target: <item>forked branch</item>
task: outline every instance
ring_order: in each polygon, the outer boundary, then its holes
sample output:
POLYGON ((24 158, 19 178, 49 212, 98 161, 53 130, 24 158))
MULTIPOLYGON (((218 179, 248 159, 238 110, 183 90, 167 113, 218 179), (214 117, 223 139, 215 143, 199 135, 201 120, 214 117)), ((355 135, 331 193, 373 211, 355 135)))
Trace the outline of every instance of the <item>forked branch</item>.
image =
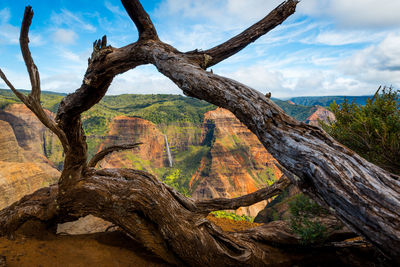
POLYGON ((135 148, 142 144, 143 143, 133 143, 131 144, 123 144, 111 146, 105 148, 93 156, 91 160, 89 161, 88 166, 94 168, 98 162, 105 158, 108 154, 119 151, 131 149, 135 148))
POLYGON ((261 20, 244 31, 236 36, 225 42, 215 47, 202 52, 209 57, 202 68, 206 68, 214 65, 235 54, 268 32, 273 29, 284 21, 291 15, 295 12, 296 6, 299 1, 297 0, 287 0, 277 7, 261 20))
POLYGON ((273 197, 278 195, 284 191, 291 183, 289 179, 285 176, 284 176, 272 185, 258 190, 252 193, 239 197, 231 199, 227 198, 218 198, 200 201, 198 201, 195 203, 199 212, 204 213, 208 213, 212 211, 223 210, 235 210, 241 207, 249 206, 259 202, 273 197))

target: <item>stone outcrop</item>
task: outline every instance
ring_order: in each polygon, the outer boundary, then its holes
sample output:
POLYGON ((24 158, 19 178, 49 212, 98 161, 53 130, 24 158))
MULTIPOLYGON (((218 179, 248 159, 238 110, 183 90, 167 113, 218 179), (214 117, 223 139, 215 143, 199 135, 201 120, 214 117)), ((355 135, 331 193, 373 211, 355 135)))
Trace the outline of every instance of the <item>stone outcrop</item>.
POLYGON ((22 104, 14 104, 0 111, 0 209, 6 207, 24 196, 33 192, 40 188, 56 182, 60 174, 45 156, 42 147, 44 140, 39 138, 43 132, 44 126, 40 126, 40 122, 33 119, 34 115, 22 104))
POLYGON ((19 162, 8 162, 0 161, 0 209, 4 208, 17 201, 24 196, 33 192, 41 188, 57 182, 60 175, 59 171, 45 163, 19 162))
POLYGON ((99 150, 107 146, 118 144, 142 142, 143 144, 137 148, 132 150, 113 153, 105 158, 100 164, 102 167, 111 168, 118 168, 122 167, 129 168, 143 169, 153 173, 155 169, 167 166, 167 157, 165 147, 165 141, 164 136, 158 128, 151 122, 137 117, 117 116, 112 120, 110 130, 104 142, 100 147, 99 150))
POLYGON ((335 115, 332 112, 325 108, 320 106, 315 106, 316 108, 315 112, 308 117, 305 121, 308 124, 315 126, 319 126, 319 121, 324 121, 322 122, 329 123, 335 121, 336 119, 335 115))
POLYGON ((1 128, 0 135, 0 161, 15 162, 22 162, 25 160, 24 155, 24 150, 19 147, 18 142, 15 136, 12 128, 10 124, 6 121, 4 121, 0 120, 0 130, 1 128))
MULTIPOLYGON (((275 160, 262 145, 254 134, 235 117, 230 111, 221 108, 205 113, 204 124, 202 134, 202 144, 210 147, 210 152, 201 161, 201 166, 193 176, 190 182, 190 188, 195 199, 205 199, 221 197, 233 198, 253 192, 271 183, 275 180, 280 178, 281 174, 280 170, 275 165, 275 160)), ((265 207, 266 201, 256 204, 250 207, 238 209, 237 213, 245 214, 255 216, 259 211, 265 207)))
MULTIPOLYGON (((57 167, 63 159, 61 144, 56 136, 42 124, 38 118, 23 104, 11 104, 3 110, 0 110, 0 120, 8 122, 18 143, 18 146, 23 149, 23 153, 26 160, 30 162, 46 163, 52 165, 56 163, 57 167)), ((44 111, 51 117, 55 117, 53 113, 47 110, 44 111)))

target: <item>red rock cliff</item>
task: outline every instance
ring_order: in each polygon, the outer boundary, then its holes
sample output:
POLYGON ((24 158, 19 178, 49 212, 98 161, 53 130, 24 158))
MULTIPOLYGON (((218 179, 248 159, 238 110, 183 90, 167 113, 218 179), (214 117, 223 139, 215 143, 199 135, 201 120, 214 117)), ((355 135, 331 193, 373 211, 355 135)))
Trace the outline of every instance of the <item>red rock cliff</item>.
POLYGON ((325 108, 320 106, 316 106, 316 111, 307 118, 305 122, 311 125, 315 126, 319 126, 319 120, 325 122, 325 123, 329 123, 335 121, 336 119, 335 115, 330 111, 325 108))
MULTIPOLYGON (((273 164, 277 161, 268 152, 259 141, 257 137, 229 111, 221 108, 205 113, 204 124, 202 134, 202 143, 211 147, 209 154, 202 159, 200 169, 195 173, 190 182, 190 188, 195 199, 204 199, 220 197, 225 197, 232 198, 253 192, 265 186, 276 178, 280 178, 281 174, 280 170, 273 164)), ((241 208, 236 212, 254 216, 267 204, 265 203, 259 203, 247 208, 241 208)))
POLYGON ((166 155, 165 150, 165 143, 164 136, 152 122, 137 117, 117 116, 112 120, 110 130, 104 142, 99 149, 101 149, 106 146, 117 144, 142 142, 143 144, 138 148, 128 151, 118 152, 106 157, 101 164, 102 167, 113 168, 120 167, 144 169, 154 173, 154 168, 160 168, 165 166, 166 155))
POLYGON ((60 174, 48 160, 44 157, 40 138, 41 130, 38 123, 31 117, 35 116, 25 107, 19 104, 14 104, 7 108, 6 111, 0 111, 0 205, 0 209, 6 207, 24 196, 33 192, 40 188, 56 182, 60 174))

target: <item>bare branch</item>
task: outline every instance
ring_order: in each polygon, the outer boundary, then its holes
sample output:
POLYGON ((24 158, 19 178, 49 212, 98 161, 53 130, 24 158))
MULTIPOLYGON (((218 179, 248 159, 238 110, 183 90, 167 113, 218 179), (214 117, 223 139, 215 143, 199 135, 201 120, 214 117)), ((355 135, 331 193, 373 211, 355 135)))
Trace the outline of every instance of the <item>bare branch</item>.
POLYGON ((63 131, 57 126, 55 122, 44 110, 41 105, 40 100, 41 89, 40 88, 40 79, 38 70, 33 60, 28 46, 29 40, 28 33, 29 35, 29 28, 31 24, 33 16, 33 12, 31 7, 27 6, 25 10, 21 28, 20 37, 20 46, 21 50, 30 78, 32 88, 31 92, 28 97, 21 93, 17 90, 15 88, 7 78, 5 74, 0 70, 0 76, 19 99, 35 114, 42 123, 58 136, 62 144, 64 149, 68 149, 68 143, 65 135, 63 131))
POLYGON ((119 151, 124 150, 132 149, 142 144, 143 143, 133 143, 131 144, 123 144, 111 146, 105 148, 92 157, 88 164, 88 167, 92 167, 94 168, 98 162, 105 158, 108 154, 119 151))
POLYGON ((25 105, 27 105, 29 104, 29 100, 28 99, 25 95, 21 93, 17 90, 15 88, 12 84, 7 78, 6 76, 0 68, 0 76, 2 79, 13 92, 25 105))
POLYGON ((257 39, 276 27, 284 21, 291 15, 295 12, 296 6, 299 1, 297 0, 287 0, 277 7, 261 20, 244 31, 238 35, 223 43, 215 47, 202 52, 205 56, 204 62, 201 66, 205 69, 218 63, 231 56, 235 54, 257 39))
POLYGON ((198 201, 195 203, 198 209, 198 212, 204 213, 208 213, 212 211, 223 210, 227 209, 230 210, 235 210, 241 207, 248 206, 275 196, 280 194, 286 188, 290 185, 289 179, 285 176, 284 176, 272 185, 261 189, 252 193, 239 197, 231 199, 225 198, 217 198, 208 200, 198 201))
POLYGON ((29 28, 31 24, 33 16, 32 6, 26 6, 23 19, 20 34, 20 46, 23 57, 29 74, 32 87, 32 92, 31 90, 30 96, 32 96, 35 101, 40 101, 40 81, 39 72, 33 60, 28 46, 29 40, 28 34, 29 32, 29 28))
POLYGON ((145 10, 144 9, 139 0, 122 0, 122 3, 128 14, 135 24, 138 30, 139 34, 139 39, 143 39, 142 40, 146 39, 159 40, 158 37, 156 30, 149 16, 145 10))

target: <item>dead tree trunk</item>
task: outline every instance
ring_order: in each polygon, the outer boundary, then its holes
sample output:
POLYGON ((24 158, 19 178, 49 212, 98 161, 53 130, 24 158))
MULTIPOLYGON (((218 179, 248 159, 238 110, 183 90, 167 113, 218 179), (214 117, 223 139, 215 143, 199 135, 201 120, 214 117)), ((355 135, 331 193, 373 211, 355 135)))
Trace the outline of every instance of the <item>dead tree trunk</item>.
POLYGON ((62 100, 55 121, 47 116, 40 104, 40 83, 39 72, 34 64, 28 48, 28 33, 33 15, 31 8, 26 8, 22 24, 20 40, 21 48, 31 81, 32 91, 29 96, 23 95, 16 90, 0 70, 0 76, 14 92, 62 142, 65 154, 64 168, 57 186, 40 190, 0 212, 0 233, 4 235, 12 232, 25 221, 31 219, 46 221, 64 221, 90 214, 100 217, 119 226, 132 237, 170 263, 196 265, 273 265, 277 263, 272 254, 273 248, 265 244, 269 242, 288 244, 297 242, 296 237, 284 228, 272 228, 267 225, 242 233, 226 233, 204 218, 210 211, 250 205, 277 194, 289 184, 288 179, 282 179, 273 186, 243 197, 234 199, 219 199, 196 202, 180 194, 151 175, 142 171, 112 169, 98 170, 92 169, 97 161, 114 150, 133 146, 125 145, 102 151, 88 163, 86 142, 81 123, 81 113, 89 109, 101 100, 115 76, 143 64, 152 64, 181 88, 185 94, 201 99, 230 110, 256 135, 267 149, 280 163, 285 174, 308 194, 321 203, 330 207, 341 220, 354 231, 364 237, 394 260, 400 263, 400 182, 398 177, 368 162, 333 139, 320 129, 297 121, 287 115, 269 99, 259 92, 235 81, 207 72, 206 68, 216 64, 236 53, 281 23, 295 11, 298 0, 287 0, 260 21, 227 42, 205 51, 196 50, 184 53, 160 41, 152 22, 138 0, 122 0, 123 5, 139 31, 139 41, 121 48, 115 48, 107 45, 106 37, 94 43, 93 50, 81 87, 62 100))

